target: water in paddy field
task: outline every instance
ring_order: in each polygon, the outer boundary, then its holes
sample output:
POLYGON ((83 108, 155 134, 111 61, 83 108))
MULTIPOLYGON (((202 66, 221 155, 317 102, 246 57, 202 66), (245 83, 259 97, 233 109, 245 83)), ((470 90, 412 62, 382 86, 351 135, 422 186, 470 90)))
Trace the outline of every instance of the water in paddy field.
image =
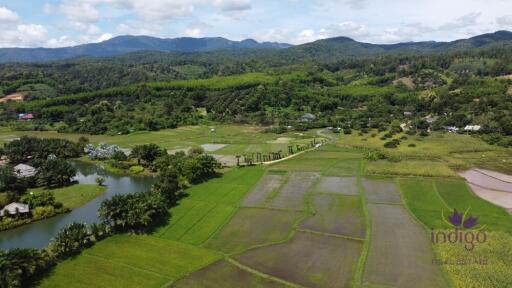
POLYGON ((0 249, 23 248, 43 248, 47 246, 52 238, 58 233, 60 229, 74 222, 86 223, 88 224, 98 222, 98 217, 97 212, 103 200, 108 199, 117 194, 126 194, 148 190, 155 181, 155 177, 143 176, 122 176, 110 173, 100 168, 95 165, 81 162, 73 162, 74 166, 77 168, 78 172, 75 178, 80 184, 96 184, 95 180, 98 175, 103 176, 106 180, 104 184, 108 187, 107 192, 81 207, 73 209, 70 213, 63 214, 47 219, 39 221, 9 230, 0 232, 0 249))

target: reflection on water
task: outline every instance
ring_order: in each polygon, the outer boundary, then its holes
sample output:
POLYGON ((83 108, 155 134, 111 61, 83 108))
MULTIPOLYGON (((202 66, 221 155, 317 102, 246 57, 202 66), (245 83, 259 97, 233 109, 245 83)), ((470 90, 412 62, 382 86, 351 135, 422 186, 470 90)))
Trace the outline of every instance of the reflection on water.
POLYGON ((43 220, 14 229, 0 232, 0 249, 21 248, 42 248, 47 246, 51 238, 55 236, 61 228, 73 222, 90 223, 98 222, 97 212, 102 201, 111 197, 117 194, 124 194, 148 190, 155 181, 155 177, 141 176, 121 176, 110 173, 100 168, 95 165, 81 162, 73 162, 78 172, 75 178, 80 184, 96 184, 95 180, 98 175, 103 176, 106 180, 104 185, 108 186, 108 190, 102 195, 83 206, 75 209, 69 213, 56 216, 49 219, 43 220))

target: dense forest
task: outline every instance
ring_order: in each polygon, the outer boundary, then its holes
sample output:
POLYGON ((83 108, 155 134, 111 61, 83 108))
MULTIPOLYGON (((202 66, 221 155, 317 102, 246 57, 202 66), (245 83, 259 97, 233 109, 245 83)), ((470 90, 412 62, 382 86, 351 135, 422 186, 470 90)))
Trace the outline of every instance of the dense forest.
POLYGON ((405 47, 371 46, 345 38, 334 38, 285 49, 260 49, 226 50, 197 53, 155 52, 137 52, 111 58, 82 58, 55 62, 24 64, 5 64, 0 66, 0 96, 19 92, 25 97, 23 102, 6 101, 0 104, 0 121, 4 125, 23 130, 51 130, 97 134, 125 134, 139 130, 155 130, 210 122, 253 123, 300 129, 333 126, 347 129, 384 128, 406 122, 417 130, 438 129, 448 126, 463 128, 467 125, 478 125, 483 128, 479 131, 488 142, 505 146, 511 145, 512 124, 512 41, 498 32, 439 47, 430 47, 427 42, 405 47), (32 113, 34 118, 31 122, 17 121, 20 113, 32 113), (304 113, 312 113, 317 119, 304 121, 299 120, 304 113), (425 123, 427 118, 436 120, 425 123))

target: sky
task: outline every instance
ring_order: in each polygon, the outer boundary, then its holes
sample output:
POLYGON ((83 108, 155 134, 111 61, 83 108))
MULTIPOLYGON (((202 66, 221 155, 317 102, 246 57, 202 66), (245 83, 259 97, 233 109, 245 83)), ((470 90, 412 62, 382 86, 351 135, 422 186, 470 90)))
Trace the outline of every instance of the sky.
POLYGON ((147 35, 165 38, 186 37, 223 37, 233 40, 254 39, 260 41, 282 42, 299 44, 336 36, 346 36, 362 42, 377 43, 392 43, 414 41, 449 41, 501 30, 512 30, 512 0, 395 0, 391 1, 377 0, 80 0, 0 0, 0 47, 61 47, 103 41, 119 35, 147 35))

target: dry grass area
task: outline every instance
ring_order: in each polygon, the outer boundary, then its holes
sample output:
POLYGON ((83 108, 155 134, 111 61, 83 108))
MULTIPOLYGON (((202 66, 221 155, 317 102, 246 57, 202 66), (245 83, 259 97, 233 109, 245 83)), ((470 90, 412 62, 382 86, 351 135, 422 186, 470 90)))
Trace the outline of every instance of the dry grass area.
POLYGON ((417 87, 416 86, 413 82, 412 78, 410 77, 402 77, 404 78, 400 78, 393 81, 393 83, 395 86, 401 83, 401 84, 405 85, 408 88, 412 90, 413 90, 417 87))

